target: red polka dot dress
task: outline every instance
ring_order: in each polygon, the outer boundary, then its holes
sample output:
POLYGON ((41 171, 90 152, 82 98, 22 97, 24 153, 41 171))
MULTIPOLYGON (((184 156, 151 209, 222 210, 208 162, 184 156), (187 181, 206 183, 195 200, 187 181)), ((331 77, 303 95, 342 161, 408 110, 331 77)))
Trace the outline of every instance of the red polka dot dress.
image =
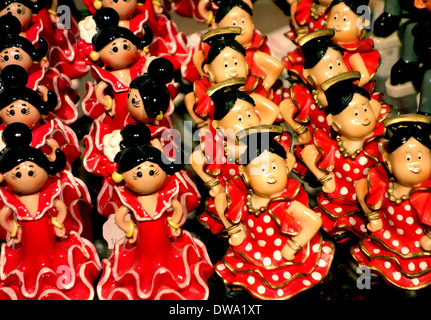
POLYGON ((374 270, 393 286, 405 289, 414 290, 422 288, 431 284, 431 254, 423 250, 420 244, 420 240, 431 226, 429 202, 431 195, 430 189, 431 181, 413 190, 409 197, 395 201, 390 198, 391 183, 383 167, 380 165, 370 170, 369 176, 370 190, 366 197, 367 205, 378 210, 384 227, 360 240, 359 244, 352 248, 351 253, 358 263, 374 270))
POLYGON ((247 236, 240 245, 230 247, 223 259, 216 264, 215 269, 226 285, 233 287, 241 287, 248 291, 253 297, 260 299, 288 299, 304 290, 319 284, 326 276, 331 265, 334 252, 332 243, 323 240, 318 232, 303 249, 296 254, 294 260, 288 261, 283 258, 281 252, 287 241, 291 237, 301 232, 301 225, 290 215, 285 213, 293 200, 307 203, 308 197, 298 181, 290 179, 282 195, 271 200, 266 208, 255 213, 251 212, 246 204, 247 192, 245 186, 237 184, 232 185, 228 184, 229 198, 231 203, 226 213, 228 218, 235 223, 241 222, 245 227, 247 236))

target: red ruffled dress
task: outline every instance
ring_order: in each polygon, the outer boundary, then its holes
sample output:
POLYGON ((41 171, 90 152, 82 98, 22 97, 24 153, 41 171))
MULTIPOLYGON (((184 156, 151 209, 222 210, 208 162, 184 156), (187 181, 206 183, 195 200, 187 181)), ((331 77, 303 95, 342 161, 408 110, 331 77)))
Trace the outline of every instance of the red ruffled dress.
POLYGON ((94 293, 93 283, 98 277, 101 270, 101 265, 94 245, 69 227, 75 218, 69 212, 64 224, 68 235, 62 238, 56 237, 52 223, 50 219, 58 214, 53 206, 55 199, 62 199, 64 192, 61 179, 54 182, 50 181, 40 192, 37 212, 33 216, 15 195, 6 187, 0 187, 0 196, 3 203, 13 209, 15 218, 22 229, 22 238, 20 244, 9 244, 3 243, 1 249, 0 272, 0 299, 53 299, 57 300, 70 299, 77 300, 94 299, 94 293))
POLYGON ((365 236, 367 232, 366 226, 367 222, 358 203, 356 198, 355 185, 356 181, 367 177, 368 172, 371 167, 382 160, 378 147, 378 142, 383 136, 385 128, 382 124, 378 122, 372 136, 365 141, 363 149, 353 155, 344 155, 340 148, 336 139, 331 139, 322 129, 316 129, 312 139, 320 154, 316 162, 319 168, 328 172, 333 172, 336 186, 336 190, 328 194, 321 191, 317 194, 317 206, 315 210, 321 217, 323 221, 323 229, 331 235, 341 231, 350 231, 360 237, 365 236))
POLYGON ((171 206, 172 200, 176 199, 181 202, 183 197, 180 190, 180 185, 179 181, 171 180, 159 192, 154 216, 148 214, 138 200, 135 194, 123 187, 116 187, 116 191, 121 198, 122 204, 130 209, 137 224, 138 236, 136 243, 131 244, 125 238, 116 243, 112 254, 109 258, 102 261, 104 271, 97 286, 98 299, 107 299, 118 300, 123 299, 144 300, 188 299, 192 300, 207 299, 209 295, 207 280, 213 273, 213 267, 204 244, 200 240, 193 238, 189 232, 183 230, 180 236, 175 239, 171 238, 170 229, 167 218, 173 214, 171 206))
POLYGON ((404 289, 413 290, 424 288, 431 284, 431 254, 423 250, 420 244, 420 240, 431 228, 431 210, 430 206, 431 196, 431 184, 430 180, 412 189, 409 198, 397 203, 389 199, 389 186, 390 180, 383 166, 379 165, 371 169, 368 175, 369 190, 365 199, 370 209, 378 211, 382 219, 383 228, 360 240, 359 244, 351 248, 352 255, 360 265, 364 265, 375 271, 393 286, 404 289))
POLYGON ((229 248, 223 259, 216 264, 215 269, 226 285, 245 288, 253 297, 260 299, 288 299, 297 294, 320 283, 328 274, 334 254, 334 248, 331 242, 323 240, 318 232, 303 249, 297 253, 292 261, 286 261, 280 253, 287 240, 301 232, 301 226, 291 215, 286 212, 292 201, 296 200, 306 205, 308 204, 308 195, 297 180, 289 179, 284 192, 278 197, 270 201, 265 211, 256 213, 250 212, 246 204, 247 189, 244 184, 228 184, 227 188, 230 201, 226 216, 234 223, 242 223, 246 229, 247 236, 240 245, 229 248))

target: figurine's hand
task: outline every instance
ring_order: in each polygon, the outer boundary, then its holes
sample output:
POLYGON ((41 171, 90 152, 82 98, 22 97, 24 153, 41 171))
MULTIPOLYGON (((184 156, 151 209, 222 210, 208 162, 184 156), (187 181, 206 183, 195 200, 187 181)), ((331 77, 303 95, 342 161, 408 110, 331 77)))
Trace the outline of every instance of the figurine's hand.
POLYGON ((22 235, 22 229, 20 226, 17 231, 16 237, 14 238, 13 239, 14 243, 17 244, 21 243, 22 235))
POLYGON ((63 227, 64 228, 59 228, 54 226, 54 230, 57 237, 64 237, 66 233, 66 229, 63 227))
POLYGON ((138 229, 136 227, 133 232, 133 233, 132 237, 128 239, 128 242, 132 244, 136 242, 138 233, 138 229))
POLYGON ((371 232, 375 232, 379 230, 383 227, 382 219, 380 217, 379 219, 375 219, 370 221, 367 225, 367 229, 371 232))
POLYGON ((431 251, 431 238, 429 236, 425 235, 420 239, 420 244, 423 250, 426 251, 431 251))
POLYGON ((287 244, 282 248, 281 252, 282 256, 285 260, 290 261, 294 259, 295 258, 296 250, 295 250, 288 245, 287 244))
POLYGON ((247 235, 242 224, 240 222, 234 229, 230 230, 231 236, 230 234, 229 243, 232 246, 236 246, 241 245, 244 240, 247 236, 247 235))
POLYGON ((48 138, 46 141, 46 145, 51 148, 51 153, 46 157, 51 161, 55 161, 56 155, 55 156, 55 151, 60 148, 59 144, 58 143, 55 139, 51 138, 48 138))
POLYGON ((209 195, 214 198, 218 195, 225 192, 224 186, 223 188, 221 185, 222 184, 217 184, 217 185, 211 188, 209 192, 209 195))
POLYGON ((301 144, 306 144, 310 142, 312 138, 311 134, 309 130, 307 130, 307 131, 297 136, 298 142, 301 144))
POLYGON ((336 189, 336 183, 334 177, 335 176, 333 172, 330 172, 328 176, 325 180, 327 180, 323 183, 322 190, 323 192, 327 193, 331 193, 335 191, 336 189))
POLYGON ((45 57, 40 61, 40 65, 42 69, 45 69, 49 67, 49 62, 47 58, 45 57))

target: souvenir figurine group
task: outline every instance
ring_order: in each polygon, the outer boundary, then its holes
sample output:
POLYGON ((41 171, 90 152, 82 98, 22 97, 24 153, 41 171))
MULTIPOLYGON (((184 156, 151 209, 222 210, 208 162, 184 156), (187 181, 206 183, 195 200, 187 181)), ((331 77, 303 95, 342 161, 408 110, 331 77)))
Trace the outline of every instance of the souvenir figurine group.
POLYGON ((358 266, 369 269, 374 280, 388 285, 388 289, 418 290, 431 286, 431 73, 426 55, 429 50, 430 1, 420 0, 385 1, 384 11, 373 24, 361 9, 374 7, 370 0, 296 0, 278 4, 288 16, 283 40, 291 45, 281 60, 273 56, 269 35, 262 34, 253 20, 254 2, 247 0, 177 0, 169 2, 131 0, 127 1, 83 0, 85 10, 77 11, 74 2, 66 2, 71 14, 66 28, 58 2, 7 0, 0 5, 0 243, 0 299, 103 300, 179 300, 229 299, 242 296, 265 300, 287 300, 319 287, 325 291, 339 274, 332 271, 341 263, 354 275, 358 266), (402 39, 406 47, 391 72, 391 85, 413 81, 418 95, 414 113, 395 112, 397 102, 386 103, 385 92, 376 91, 376 76, 382 57, 371 36, 385 38, 397 31, 405 9, 411 18, 402 39), (169 10, 203 24, 203 31, 187 37, 170 16, 169 10), (193 141, 187 141, 181 121, 193 121, 193 141), (214 283, 225 288, 215 292, 214 283))

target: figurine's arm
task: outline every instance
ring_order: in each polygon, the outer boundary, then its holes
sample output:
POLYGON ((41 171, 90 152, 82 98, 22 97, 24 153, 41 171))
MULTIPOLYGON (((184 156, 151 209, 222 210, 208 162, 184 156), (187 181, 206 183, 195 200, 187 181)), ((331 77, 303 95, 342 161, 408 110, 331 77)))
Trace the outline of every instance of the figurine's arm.
POLYGON ((66 232, 64 224, 67 214, 67 208, 64 202, 58 199, 57 198, 54 202, 54 206, 57 210, 57 213, 58 211, 57 217, 53 217, 51 221, 53 222, 55 232, 58 237, 62 237, 64 236, 66 232))
POLYGON ((303 26, 300 26, 295 18, 296 13, 298 5, 300 0, 287 0, 288 3, 290 3, 290 12, 292 25, 294 29, 298 39, 309 32, 307 31, 309 30, 307 25, 303 26))
POLYGON ((173 201, 172 199, 171 207, 173 208, 174 212, 172 216, 167 218, 168 223, 171 229, 171 234, 176 237, 178 237, 181 233, 180 225, 179 224, 182 218, 184 212, 181 204, 178 200, 174 199, 173 201))
POLYGON ((279 106, 279 110, 281 115, 286 122, 292 130, 297 134, 298 142, 302 144, 306 144, 310 142, 312 138, 308 127, 295 121, 294 115, 297 111, 297 108, 293 101, 289 98, 282 101, 279 106))
POLYGON ((372 211, 367 205, 365 199, 366 195, 368 192, 368 183, 366 178, 357 181, 355 188, 357 199, 365 214, 369 222, 367 225, 368 231, 374 232, 380 230, 383 226, 382 220, 380 215, 378 211, 372 211))
POLYGON ((262 69, 266 76, 264 78, 262 84, 267 91, 273 86, 276 81, 280 76, 283 70, 284 66, 280 61, 266 53, 260 51, 256 51, 254 55, 254 62, 262 69))
POLYGON ((202 66, 205 60, 205 58, 204 54, 202 50, 199 50, 195 52, 192 57, 193 63, 197 70, 200 76, 204 76, 205 74, 202 68, 202 66))
POLYGON ((255 110, 258 114, 260 118, 260 124, 265 124, 272 125, 277 118, 279 114, 279 107, 274 103, 270 100, 259 94, 253 93, 251 94, 250 95, 255 103, 255 110))
POLYGON ((287 260, 293 260, 296 253, 300 251, 312 238, 318 231, 322 225, 322 219, 312 210, 301 203, 297 201, 293 201, 289 207, 287 213, 292 215, 299 223, 301 227, 301 231, 295 236, 291 237, 283 248, 281 252, 283 257, 287 260))
POLYGON ((194 111, 194 106, 196 102, 195 95, 194 97, 194 92, 189 92, 191 93, 186 94, 184 99, 184 103, 186 107, 186 108, 192 119, 198 127, 199 128, 203 128, 208 126, 208 120, 205 120, 199 117, 194 111))
POLYGON ((126 221, 125 219, 126 215, 131 211, 125 206, 123 205, 116 211, 115 216, 115 221, 118 227, 125 232, 125 235, 127 239, 128 237, 130 243, 134 243, 136 241, 138 232, 137 228, 135 226, 134 222, 131 220, 126 221))
POLYGON ((10 207, 6 206, 4 206, 0 211, 0 225, 6 230, 10 233, 11 238, 13 238, 15 243, 20 243, 21 241, 21 236, 22 230, 21 228, 15 220, 8 220, 9 216, 13 213, 13 211, 10 207))
POLYGON ((358 84, 361 87, 368 83, 370 81, 371 75, 370 75, 361 55, 358 53, 354 53, 349 59, 349 63, 353 71, 359 71, 361 74, 361 78, 358 84))
POLYGON ((107 111, 109 111, 112 109, 114 101, 113 100, 109 95, 105 95, 104 91, 108 86, 108 84, 106 82, 102 81, 100 81, 97 85, 95 89, 95 94, 98 101, 104 106, 107 111))
POLYGON ((316 145, 307 145, 302 152, 302 159, 305 164, 309 169, 316 177, 322 184, 322 191, 326 193, 331 193, 335 191, 336 187, 334 179, 334 172, 327 172, 320 169, 316 164, 316 160, 319 155, 319 152, 315 146, 316 145))

